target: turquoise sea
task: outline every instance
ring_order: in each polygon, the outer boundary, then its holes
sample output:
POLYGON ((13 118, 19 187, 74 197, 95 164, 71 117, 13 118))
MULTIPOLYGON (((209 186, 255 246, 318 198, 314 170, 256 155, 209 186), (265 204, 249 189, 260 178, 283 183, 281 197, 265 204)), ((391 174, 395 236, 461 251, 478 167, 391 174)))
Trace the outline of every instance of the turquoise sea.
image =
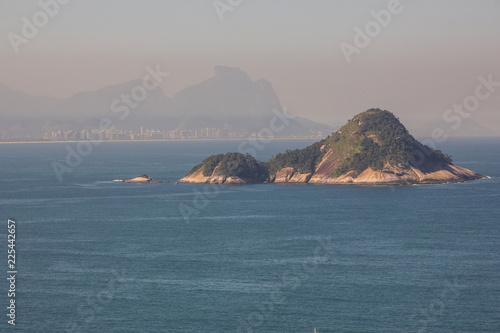
MULTIPOLYGON (((315 327, 318 333, 337 332, 500 332, 500 138, 486 139, 450 139, 438 147, 454 157, 454 163, 492 177, 488 179, 457 184, 393 187, 264 184, 235 186, 163 183, 159 184, 127 184, 112 180, 132 178, 145 173, 156 179, 177 180, 208 155, 236 150, 241 141, 111 142, 95 147, 59 182, 51 166, 54 161, 64 162, 68 147, 76 150, 76 143, 0 144, 0 235, 2 239, 4 276, 0 284, 1 332, 312 332, 315 327), (7 219, 16 220, 16 326, 8 325, 7 219)), ((257 159, 264 160, 281 151, 308 146, 312 140, 274 140, 257 153, 257 159)))

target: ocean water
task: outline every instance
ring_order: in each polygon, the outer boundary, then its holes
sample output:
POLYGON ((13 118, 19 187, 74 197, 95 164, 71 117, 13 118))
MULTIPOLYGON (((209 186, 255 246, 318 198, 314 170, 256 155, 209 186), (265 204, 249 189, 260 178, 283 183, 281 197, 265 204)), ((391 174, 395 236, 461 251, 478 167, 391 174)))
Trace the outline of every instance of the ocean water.
MULTIPOLYGON (((314 327, 319 332, 500 332, 500 139, 450 139, 438 148, 453 155, 454 163, 492 177, 488 179, 457 184, 396 187, 261 184, 237 186, 163 183, 159 184, 127 184, 112 180, 131 178, 145 173, 156 179, 177 180, 208 155, 238 150, 238 141, 104 143, 95 148, 59 182, 51 166, 52 161, 64 162, 68 146, 76 149, 76 143, 18 144, 0 144, 0 236, 3 240, 4 276, 7 277, 7 218, 16 220, 16 327, 7 324, 8 283, 5 277, 0 284, 1 332, 313 332, 314 327)), ((257 153, 257 159, 266 160, 281 150, 306 147, 312 140, 275 140, 257 153)))

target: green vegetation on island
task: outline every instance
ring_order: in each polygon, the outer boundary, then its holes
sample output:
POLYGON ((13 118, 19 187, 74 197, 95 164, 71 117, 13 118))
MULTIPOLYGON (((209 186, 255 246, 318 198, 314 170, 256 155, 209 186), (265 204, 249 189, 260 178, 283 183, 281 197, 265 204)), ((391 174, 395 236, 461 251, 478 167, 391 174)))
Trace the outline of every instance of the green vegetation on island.
POLYGON ((260 162, 250 155, 238 153, 231 153, 214 155, 209 157, 190 171, 189 176, 203 167, 202 173, 204 177, 215 176, 214 171, 217 167, 217 175, 262 181, 268 180, 280 170, 291 167, 295 173, 320 175, 327 178, 336 178, 349 173, 351 177, 356 177, 367 169, 387 172, 388 168, 395 167, 399 170, 407 170, 415 168, 424 172, 432 172, 452 164, 451 157, 418 142, 391 112, 379 109, 370 109, 357 115, 340 129, 329 136, 303 149, 288 150, 284 153, 279 153, 267 162, 260 162))
POLYGON ((189 173, 190 174, 194 173, 201 167, 203 167, 203 176, 211 176, 217 166, 218 168, 218 173, 226 177, 238 177, 244 179, 253 179, 264 180, 269 177, 269 173, 265 164, 256 160, 254 157, 248 154, 234 153, 228 153, 222 154, 213 155, 207 158, 200 164, 194 167, 189 173))
POLYGON ((351 170, 358 174, 369 168, 376 171, 382 170, 386 163, 390 165, 398 165, 403 167, 420 166, 427 164, 452 164, 451 157, 418 142, 391 112, 378 109, 371 109, 356 116, 340 129, 327 138, 325 148, 331 148, 334 153, 330 156, 330 160, 337 159, 338 161, 334 176, 339 176, 351 170))
POLYGON ((356 175, 369 168, 376 171, 382 170, 386 164, 407 167, 416 166, 416 164, 433 163, 451 164, 451 157, 420 143, 411 136, 407 130, 391 112, 378 109, 371 109, 356 116, 340 129, 330 136, 303 149, 289 150, 285 153, 276 155, 266 165, 271 175, 285 167, 293 167, 295 172, 308 173, 313 172, 328 150, 332 149, 332 153, 327 160, 337 160, 336 167, 332 176, 337 177, 350 171, 354 171, 356 175))
POLYGON ((269 161, 264 164, 268 168, 269 174, 273 174, 285 167, 293 167, 295 171, 302 173, 310 173, 314 171, 316 166, 321 160, 325 152, 321 148, 325 141, 326 140, 322 140, 302 149, 288 150, 284 153, 280 153, 275 156, 269 161))

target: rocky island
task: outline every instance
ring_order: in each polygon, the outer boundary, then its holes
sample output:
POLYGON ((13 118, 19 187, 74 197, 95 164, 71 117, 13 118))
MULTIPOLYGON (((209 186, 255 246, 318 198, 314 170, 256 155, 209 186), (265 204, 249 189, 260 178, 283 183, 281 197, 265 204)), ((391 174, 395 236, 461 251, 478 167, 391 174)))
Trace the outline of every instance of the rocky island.
POLYGON ((169 181, 163 181, 155 180, 145 174, 142 175, 135 178, 126 180, 122 180, 122 182, 129 183, 160 183, 171 182, 169 181))
POLYGON ((260 162, 248 154, 234 153, 220 154, 211 156, 195 167, 178 182, 222 184, 271 183, 351 184, 368 185, 393 185, 434 184, 472 180, 484 178, 484 176, 470 170, 454 165, 450 156, 421 143, 414 138, 394 114, 385 110, 371 109, 357 115, 344 126, 326 138, 303 149, 289 150, 274 156, 269 162, 260 162))

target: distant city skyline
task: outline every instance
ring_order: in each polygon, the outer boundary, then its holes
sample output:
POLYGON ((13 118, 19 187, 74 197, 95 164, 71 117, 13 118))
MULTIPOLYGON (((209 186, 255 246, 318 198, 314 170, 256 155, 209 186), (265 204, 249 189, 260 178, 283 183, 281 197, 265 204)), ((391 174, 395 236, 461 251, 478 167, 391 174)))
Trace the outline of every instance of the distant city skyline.
MULTIPOLYGON (((128 130, 109 130, 105 131, 97 129, 71 130, 46 131, 40 139, 48 141, 94 140, 135 140, 139 141, 144 140, 165 140, 188 139, 246 139, 259 138, 259 133, 255 132, 244 132, 232 131, 221 128, 216 128, 182 129, 171 130, 151 129, 144 129, 142 126, 140 131, 128 130)), ((263 136, 264 139, 271 138, 305 138, 309 139, 318 138, 323 138, 325 133, 318 131, 306 136, 286 136, 274 135, 267 137, 263 136)))
MULTIPOLYGON (((59 98, 143 78, 144 67, 158 64, 171 75, 159 85, 168 97, 184 88, 208 79, 217 65, 240 67, 254 79, 265 78, 271 82, 282 104, 292 113, 334 126, 342 124, 353 115, 372 107, 378 107, 392 111, 406 124, 418 126, 453 118, 469 119, 500 134, 500 88, 494 84, 490 96, 481 100, 473 112, 458 112, 454 106, 464 104, 469 96, 473 96, 480 77, 500 83, 500 42, 500 2, 495 0, 395 1, 255 1, 223 2, 227 7, 214 6, 215 1, 101 1, 91 0, 83 2, 55 0, 35 1, 1 2, 0 51, 0 83, 36 96, 49 95, 59 98)), ((452 135, 458 120, 447 122, 450 127, 442 129, 452 135)))

